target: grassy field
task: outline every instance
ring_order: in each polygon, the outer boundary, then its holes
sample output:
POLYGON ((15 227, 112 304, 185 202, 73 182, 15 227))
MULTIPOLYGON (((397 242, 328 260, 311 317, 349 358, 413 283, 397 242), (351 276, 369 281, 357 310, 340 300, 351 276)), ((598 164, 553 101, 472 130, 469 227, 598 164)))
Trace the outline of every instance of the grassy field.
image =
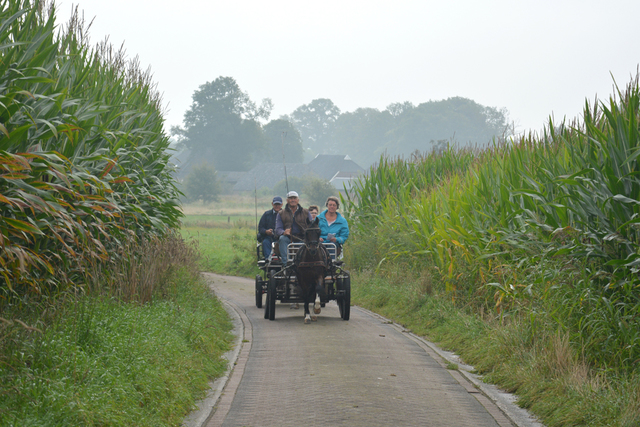
POLYGON ((219 201, 205 205, 201 203, 192 203, 183 205, 182 209, 186 216, 222 216, 220 217, 234 216, 245 217, 249 220, 255 222, 256 212, 256 205, 258 221, 264 211, 271 207, 271 201, 273 196, 258 196, 257 198, 253 195, 248 194, 246 195, 221 195, 219 201))
POLYGON ((244 228, 250 228, 252 225, 255 229, 253 218, 244 215, 210 215, 202 214, 200 215, 190 215, 185 217, 183 221, 183 227, 192 228, 231 228, 235 227, 244 228))
MULTIPOLYGON (((199 204, 184 205, 183 209, 185 213, 181 232, 184 239, 196 241, 200 250, 201 258, 199 262, 200 268, 204 271, 247 277, 255 277, 260 271, 256 266, 256 203, 254 197, 248 196, 228 196, 221 196, 220 202, 214 202, 207 206, 199 204)), ((258 221, 264 211, 269 209, 271 197, 258 199, 258 221)))

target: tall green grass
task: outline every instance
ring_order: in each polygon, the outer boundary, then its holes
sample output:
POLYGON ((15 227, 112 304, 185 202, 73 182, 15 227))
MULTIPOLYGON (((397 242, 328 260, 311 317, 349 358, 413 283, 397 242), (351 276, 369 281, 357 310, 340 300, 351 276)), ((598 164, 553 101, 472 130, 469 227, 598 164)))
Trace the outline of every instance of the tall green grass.
POLYGON ((161 99, 156 90, 149 71, 141 71, 136 60, 127 60, 124 51, 116 51, 105 42, 91 48, 85 26, 76 13, 67 25, 56 31, 54 5, 38 0, 0 0, 0 244, 3 248, 0 257, 0 307, 30 298, 53 296, 74 286, 83 286, 85 266, 108 261, 126 239, 155 235, 161 236, 179 226, 178 194, 168 164, 168 138, 164 135, 161 99))
POLYGON ((572 365, 586 365, 587 377, 626 382, 637 376, 640 363, 640 251, 638 230, 640 218, 639 143, 640 91, 637 77, 606 102, 586 103, 582 120, 571 124, 550 122, 541 136, 530 134, 483 151, 453 150, 406 159, 384 159, 354 186, 354 194, 347 200, 353 232, 347 257, 351 267, 365 271, 376 271, 383 276, 401 266, 429 278, 424 293, 434 292, 461 309, 502 322, 528 325, 526 341, 532 346, 539 340, 547 342, 554 336, 564 336, 572 365))
POLYGON ((406 161, 382 159, 366 180, 356 184, 351 217, 357 234, 364 235, 372 231, 379 255, 363 266, 373 267, 400 256, 411 259, 417 266, 427 264, 436 269, 452 298, 472 301, 503 314, 537 298, 558 298, 563 301, 564 319, 560 327, 572 331, 572 336, 592 362, 604 368, 610 366, 633 368, 640 359, 640 282, 637 275, 639 262, 638 230, 640 205, 638 167, 638 143, 639 92, 637 79, 608 102, 585 106, 584 123, 571 125, 550 123, 542 137, 529 136, 482 152, 447 150, 442 155, 434 154, 406 161), (549 278, 545 265, 561 265, 565 272, 549 278))

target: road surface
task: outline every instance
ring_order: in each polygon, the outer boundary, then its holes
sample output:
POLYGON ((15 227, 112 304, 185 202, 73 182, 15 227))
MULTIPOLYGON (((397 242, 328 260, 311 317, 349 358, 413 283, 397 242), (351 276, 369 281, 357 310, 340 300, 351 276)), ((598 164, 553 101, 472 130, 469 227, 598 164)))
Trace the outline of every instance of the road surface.
POLYGON ((335 302, 328 303, 316 321, 306 326, 303 322, 303 309, 291 310, 289 304, 276 303, 276 321, 264 320, 264 310, 255 307, 254 281, 242 278, 205 274, 211 287, 240 321, 242 335, 235 352, 235 365, 229 376, 217 382, 219 392, 201 405, 201 410, 185 424, 192 426, 251 426, 255 427, 312 425, 317 426, 465 426, 482 427, 541 426, 532 417, 512 403, 514 398, 484 384, 464 369, 472 369, 462 364, 451 354, 441 350, 382 317, 363 309, 352 307, 350 321, 342 321, 335 302))

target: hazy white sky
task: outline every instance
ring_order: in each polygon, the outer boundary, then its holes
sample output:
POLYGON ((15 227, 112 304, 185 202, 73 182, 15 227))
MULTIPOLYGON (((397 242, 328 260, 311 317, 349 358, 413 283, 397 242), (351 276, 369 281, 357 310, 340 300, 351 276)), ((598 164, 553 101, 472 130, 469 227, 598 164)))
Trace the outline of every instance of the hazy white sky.
POLYGON ((275 106, 271 119, 290 112, 316 98, 329 98, 344 112, 367 106, 383 110, 389 103, 410 101, 414 104, 456 96, 469 98, 488 107, 507 108, 519 131, 540 130, 549 116, 573 118, 580 115, 586 99, 607 98, 613 91, 613 76, 622 88, 635 76, 640 59, 639 24, 640 0, 467 0, 431 1, 326 0, 321 2, 265 0, 57 0, 59 25, 66 22, 73 5, 78 5, 87 21, 94 19, 90 34, 94 43, 107 37, 118 48, 123 42, 129 57, 139 56, 143 68, 150 66, 168 110, 166 128, 180 124, 197 87, 220 76, 232 76, 257 104, 268 96, 275 106))

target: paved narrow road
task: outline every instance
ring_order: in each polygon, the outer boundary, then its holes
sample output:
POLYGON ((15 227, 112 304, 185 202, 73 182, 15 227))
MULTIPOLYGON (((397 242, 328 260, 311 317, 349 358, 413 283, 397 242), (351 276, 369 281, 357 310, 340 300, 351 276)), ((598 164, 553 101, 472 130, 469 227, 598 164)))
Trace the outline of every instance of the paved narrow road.
POLYGON ((303 309, 291 310, 288 304, 276 304, 276 321, 264 320, 263 310, 255 307, 254 282, 250 280, 209 274, 207 278, 216 294, 240 312, 245 328, 244 342, 231 377, 205 426, 298 426, 302 425, 325 426, 442 426, 504 427, 516 425, 491 401, 457 371, 446 369, 448 363, 423 342, 397 325, 367 311, 352 306, 350 321, 342 321, 334 301, 323 308, 317 322, 307 325, 303 324, 303 309))

